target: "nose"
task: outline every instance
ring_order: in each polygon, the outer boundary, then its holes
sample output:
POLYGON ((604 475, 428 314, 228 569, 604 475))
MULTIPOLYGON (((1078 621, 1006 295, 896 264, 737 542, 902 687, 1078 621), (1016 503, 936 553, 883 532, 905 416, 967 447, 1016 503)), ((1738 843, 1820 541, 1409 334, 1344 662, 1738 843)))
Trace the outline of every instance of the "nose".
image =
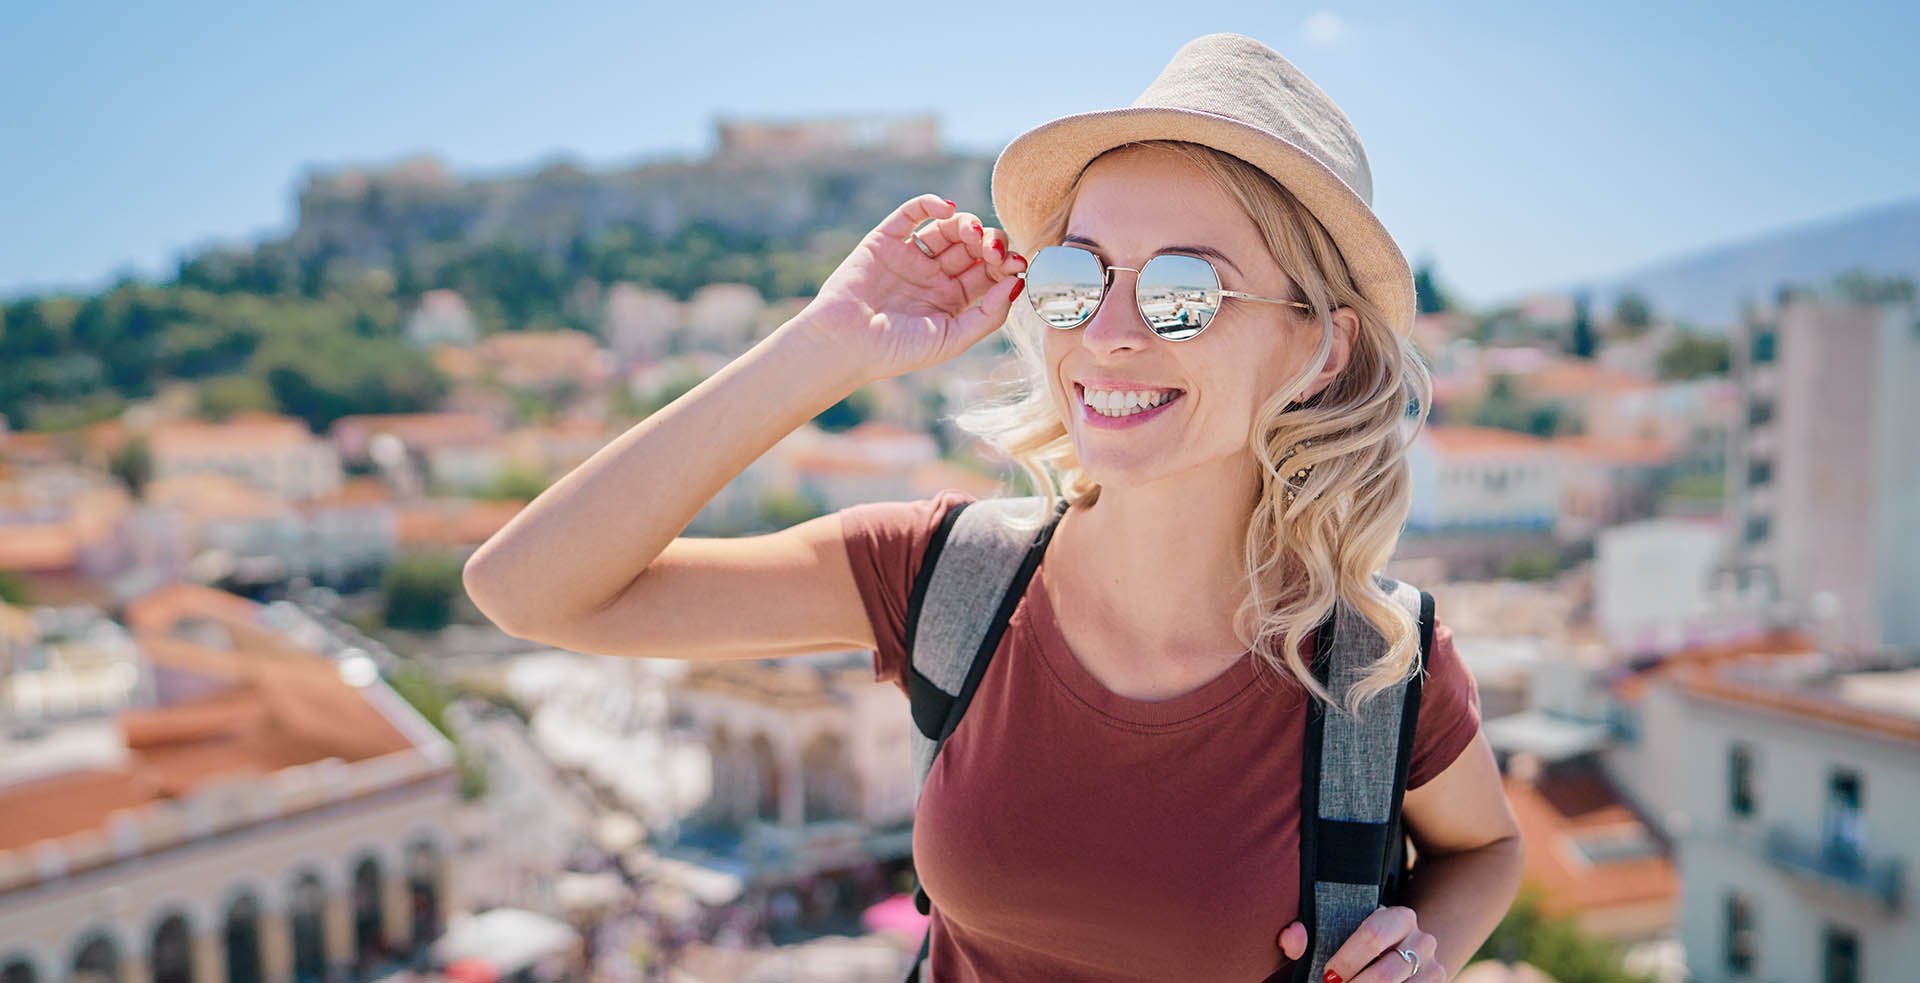
POLYGON ((1108 267, 1100 305, 1091 318, 1081 327, 1082 343, 1092 351, 1100 353, 1143 348, 1152 341, 1152 333, 1139 311, 1134 294, 1138 272, 1128 268, 1108 267))

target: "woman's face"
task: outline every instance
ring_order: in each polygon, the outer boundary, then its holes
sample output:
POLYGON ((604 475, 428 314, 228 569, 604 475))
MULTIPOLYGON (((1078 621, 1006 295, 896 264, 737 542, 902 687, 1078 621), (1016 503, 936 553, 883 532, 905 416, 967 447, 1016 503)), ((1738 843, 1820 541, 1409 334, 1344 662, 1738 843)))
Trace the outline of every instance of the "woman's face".
MULTIPOLYGON (((1236 469, 1250 460, 1249 443, 1258 406, 1306 366, 1321 339, 1318 318, 1298 308, 1229 298, 1203 332, 1184 342, 1165 342, 1147 327, 1132 299, 1137 273, 1113 271, 1110 291, 1090 321, 1071 331, 1044 328, 1044 350, 1055 403, 1087 477, 1103 486, 1138 485, 1179 474, 1184 481, 1217 468, 1236 469), (1110 426, 1124 421, 1099 419, 1083 399, 1085 388, 1177 389, 1181 392, 1169 403, 1129 426, 1110 426)), ((1101 156, 1084 173, 1065 233, 1066 242, 1093 251, 1105 264, 1140 269, 1152 255, 1181 245, 1212 247, 1231 261, 1210 256, 1224 288, 1270 297, 1292 297, 1292 282, 1269 255, 1252 220, 1215 184, 1184 159, 1145 148, 1130 148, 1101 156)), ((1335 350, 1326 368, 1295 399, 1316 393, 1344 364, 1347 331, 1335 330, 1335 350)), ((1358 325, 1351 310, 1335 311, 1335 328, 1358 325)))

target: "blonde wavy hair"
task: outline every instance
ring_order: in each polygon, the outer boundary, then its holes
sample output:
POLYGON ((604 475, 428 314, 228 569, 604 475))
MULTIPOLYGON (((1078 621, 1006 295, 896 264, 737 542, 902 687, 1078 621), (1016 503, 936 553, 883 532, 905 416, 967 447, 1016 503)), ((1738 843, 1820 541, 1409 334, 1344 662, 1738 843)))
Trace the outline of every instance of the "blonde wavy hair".
MULTIPOLYGON (((1322 324, 1321 344, 1302 373, 1262 401, 1248 449, 1258 462, 1263 486, 1246 531, 1248 595, 1236 614, 1235 632, 1251 618, 1256 637, 1241 640, 1275 672, 1289 672, 1315 697, 1332 707, 1334 695, 1318 681, 1301 653, 1314 628, 1332 615, 1337 599, 1367 621, 1388 641, 1387 652, 1349 685, 1340 708, 1350 713, 1414 673, 1419 649, 1419 630, 1403 607, 1384 593, 1375 577, 1391 556, 1412 502, 1406 450, 1424 423, 1432 389, 1426 362, 1410 339, 1397 336, 1380 309, 1357 290, 1342 256, 1326 229, 1289 191, 1262 170, 1223 151, 1183 141, 1152 140, 1112 148, 1149 148, 1170 152, 1190 162, 1234 199, 1256 225, 1270 253, 1322 324), (1360 322, 1345 368, 1323 390, 1301 404, 1290 399, 1317 374, 1331 352, 1333 329, 1330 311, 1342 305, 1355 310, 1360 322), (1312 469, 1287 500, 1288 478, 1302 468, 1312 469), (1289 459, 1285 453, 1303 441, 1312 442, 1289 459), (1262 584, 1285 585, 1268 594, 1262 584)), ((954 416, 955 425, 989 444, 1018 465, 1049 506, 1091 507, 1101 488, 1083 471, 1053 400, 1044 353, 1045 326, 1025 303, 1017 303, 1004 329, 1022 373, 1005 391, 954 416)), ((1062 240, 1081 179, 1077 177, 1054 213, 1012 248, 1026 256, 1062 240)))

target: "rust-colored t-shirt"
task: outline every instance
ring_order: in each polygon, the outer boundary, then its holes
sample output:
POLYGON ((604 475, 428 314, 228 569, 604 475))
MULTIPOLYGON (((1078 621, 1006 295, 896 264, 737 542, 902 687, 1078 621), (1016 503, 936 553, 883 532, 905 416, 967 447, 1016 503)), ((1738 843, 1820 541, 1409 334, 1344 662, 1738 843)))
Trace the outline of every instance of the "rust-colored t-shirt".
MULTIPOLYGON (((1145 701, 1114 694, 1083 667, 1065 643, 1039 574, 1030 583, 961 722, 934 763, 916 808, 913 843, 916 871, 933 901, 931 967, 938 983, 984 980, 1261 981, 1287 962, 1275 939, 1297 916, 1299 795, 1307 693, 1263 668, 1250 653, 1206 684, 1170 699, 1145 701)), ((859 504, 840 512, 853 573, 876 634, 875 679, 905 687, 905 621, 910 590, 926 545, 948 509, 974 496, 949 489, 928 500, 859 504)), ((1477 692, 1445 626, 1436 626, 1416 731, 1408 787, 1418 787, 1445 769, 1470 742, 1480 724, 1477 692)))

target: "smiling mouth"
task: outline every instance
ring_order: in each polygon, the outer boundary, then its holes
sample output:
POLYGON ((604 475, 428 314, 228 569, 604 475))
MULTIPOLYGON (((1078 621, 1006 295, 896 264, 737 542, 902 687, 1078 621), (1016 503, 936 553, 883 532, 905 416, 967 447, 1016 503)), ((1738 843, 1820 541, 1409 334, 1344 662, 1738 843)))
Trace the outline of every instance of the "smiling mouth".
POLYGON ((1185 395, 1185 391, 1172 387, 1165 387, 1155 391, 1169 394, 1155 403, 1128 407, 1124 410, 1110 412, 1087 402, 1085 394, 1086 390, 1084 384, 1076 382, 1073 385, 1076 400, 1087 413, 1107 419, 1124 419, 1162 408, 1185 395))

